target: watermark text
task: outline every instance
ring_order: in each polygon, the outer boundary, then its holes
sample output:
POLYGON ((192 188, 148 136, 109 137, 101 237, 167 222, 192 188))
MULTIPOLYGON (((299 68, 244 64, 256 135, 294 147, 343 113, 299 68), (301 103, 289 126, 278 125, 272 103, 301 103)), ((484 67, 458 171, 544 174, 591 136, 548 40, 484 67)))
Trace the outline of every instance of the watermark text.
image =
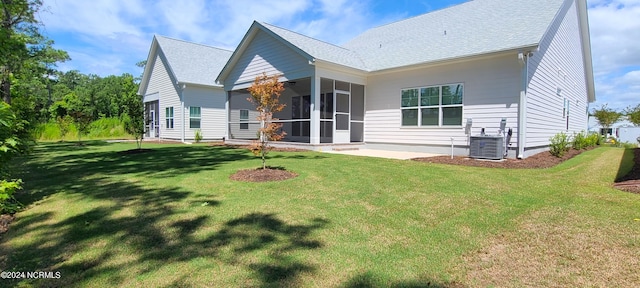
POLYGON ((2 271, 0 274, 0 279, 57 279, 61 278, 61 273, 58 271, 53 272, 51 271, 28 271, 30 272, 22 271, 2 271))

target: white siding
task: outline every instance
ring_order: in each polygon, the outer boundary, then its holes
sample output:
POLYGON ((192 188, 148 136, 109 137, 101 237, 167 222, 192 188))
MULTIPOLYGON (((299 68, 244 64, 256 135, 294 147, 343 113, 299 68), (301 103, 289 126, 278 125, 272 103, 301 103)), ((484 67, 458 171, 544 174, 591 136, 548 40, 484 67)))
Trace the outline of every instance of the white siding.
POLYGON ((582 54, 578 14, 574 1, 569 1, 560 12, 558 17, 542 39, 539 50, 535 52, 529 63, 529 81, 527 100, 527 116, 526 147, 548 146, 550 137, 560 132, 571 133, 587 130, 588 124, 587 108, 588 104, 584 62, 582 54), (567 130, 566 118, 563 116, 564 98, 569 99, 569 129, 567 130), (562 91, 560 95, 556 94, 559 87, 562 91))
POLYGON ((185 102, 185 139, 194 139, 196 129, 189 128, 189 107, 201 107, 201 132, 204 139, 222 139, 225 135, 225 129, 226 119, 225 106, 226 96, 225 91, 221 88, 205 87, 191 86, 187 85, 183 92, 183 98, 185 102))
MULTIPOLYGON (((425 145, 450 145, 453 136, 455 145, 467 146, 467 139, 463 126, 453 127, 401 127, 401 89, 406 88, 455 83, 464 83, 463 105, 463 125, 468 117, 473 119, 473 125, 472 134, 479 134, 482 127, 486 129, 486 134, 495 134, 499 128, 500 120, 507 117, 507 127, 513 127, 515 136, 517 131, 517 104, 520 88, 520 68, 516 54, 510 54, 501 56, 452 64, 436 66, 409 71, 370 76, 366 87, 365 142, 370 143, 416 144, 425 145)), ((514 135, 512 142, 514 147, 517 139, 514 135)))
POLYGON ((265 72, 269 75, 281 74, 286 75, 287 79, 294 79, 312 76, 313 66, 309 65, 308 60, 281 42, 268 35, 262 31, 258 31, 255 37, 241 56, 225 81, 225 87, 229 88, 237 85, 248 84, 254 81, 255 77, 265 72))
POLYGON ((170 75, 166 63, 160 53, 154 58, 152 65, 153 66, 145 95, 156 93, 159 93, 159 111, 155 113, 159 113, 160 127, 160 138, 181 139, 181 132, 180 128, 181 122, 180 100, 175 81, 170 75), (174 129, 167 129, 165 118, 165 107, 174 107, 174 129))
POLYGON ((259 115, 254 104, 253 104, 247 100, 250 96, 250 94, 239 91, 230 92, 229 103, 229 122, 234 124, 230 124, 230 139, 256 139, 258 130, 260 125, 256 123, 259 115), (240 122, 240 110, 248 110, 249 116, 249 122, 252 122, 247 129, 240 129, 240 125, 236 123, 240 122))

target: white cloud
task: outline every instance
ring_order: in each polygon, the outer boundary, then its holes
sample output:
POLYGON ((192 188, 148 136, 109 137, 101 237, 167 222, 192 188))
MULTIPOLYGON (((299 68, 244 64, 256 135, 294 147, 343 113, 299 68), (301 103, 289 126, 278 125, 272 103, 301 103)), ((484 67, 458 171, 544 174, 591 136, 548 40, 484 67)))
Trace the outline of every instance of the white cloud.
POLYGON ((214 13, 217 17, 213 17, 207 27, 210 31, 213 44, 229 48, 234 48, 242 38, 253 21, 267 22, 275 25, 288 24, 297 15, 304 12, 309 8, 311 4, 310 0, 279 0, 263 1, 241 0, 224 0, 215 2, 209 9, 215 9, 214 13))
MULTIPOLYGON (((78 66, 82 68, 81 73, 88 74, 95 74, 103 76, 110 75, 119 75, 124 73, 121 67, 130 63, 124 63, 126 60, 118 55, 112 54, 107 54, 96 57, 94 53, 87 54, 87 51, 77 50, 67 50, 70 56, 73 60, 73 64, 66 62, 59 65, 59 69, 63 71, 74 70, 78 70, 78 66)), ((135 63, 131 63, 132 67, 135 63)))
POLYGON ((630 71, 620 78, 622 84, 628 85, 633 88, 638 89, 640 89, 640 70, 635 70, 637 71, 630 71))
POLYGON ((640 65, 640 20, 640 2, 634 1, 615 0, 613 1, 590 1, 589 16, 594 65, 597 74, 608 73, 625 66, 634 65, 640 65))
POLYGON ((206 7, 205 0, 187 1, 164 0, 157 3, 154 7, 159 11, 156 13, 162 22, 154 23, 160 27, 166 25, 169 33, 173 36, 179 38, 185 38, 195 42, 204 42, 210 39, 211 29, 207 26, 210 16, 206 7))
POLYGON ((40 14, 41 19, 46 25, 46 29, 62 30, 79 33, 86 35, 92 35, 111 38, 116 37, 116 34, 126 34, 141 35, 141 32, 137 25, 126 20, 126 18, 143 18, 145 11, 142 4, 138 1, 124 0, 98 0, 84 1, 62 0, 45 0, 43 4, 43 10, 40 14))
POLYGON ((606 103, 612 108, 619 110, 630 105, 637 105, 640 101, 640 32, 640 2, 636 0, 589 0, 589 18, 594 71, 596 86, 596 96, 598 100, 592 107, 598 107, 606 103))

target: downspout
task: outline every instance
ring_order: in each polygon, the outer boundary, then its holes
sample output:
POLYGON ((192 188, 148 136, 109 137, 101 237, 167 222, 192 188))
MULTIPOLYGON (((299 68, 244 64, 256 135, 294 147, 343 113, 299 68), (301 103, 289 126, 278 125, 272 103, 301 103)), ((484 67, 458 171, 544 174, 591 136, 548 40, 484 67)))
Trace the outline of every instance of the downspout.
POLYGON ((528 60, 530 53, 524 53, 522 52, 517 55, 522 68, 521 75, 521 88, 518 106, 518 145, 517 158, 521 159, 525 158, 524 153, 526 142, 526 104, 528 81, 528 60))
POLYGON ((181 142, 185 143, 185 98, 184 91, 186 87, 186 84, 181 85, 183 86, 178 86, 181 88, 180 91, 182 119, 181 135, 181 142))

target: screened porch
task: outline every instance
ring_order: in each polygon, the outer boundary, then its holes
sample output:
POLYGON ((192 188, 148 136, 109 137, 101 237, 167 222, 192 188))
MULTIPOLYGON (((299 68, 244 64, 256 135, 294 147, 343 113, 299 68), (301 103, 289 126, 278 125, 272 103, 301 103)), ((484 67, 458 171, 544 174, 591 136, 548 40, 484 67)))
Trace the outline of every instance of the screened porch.
MULTIPOLYGON (((319 97, 313 97, 311 77, 283 82, 285 89, 280 98, 280 103, 285 104, 285 108, 273 116, 279 120, 273 122, 282 123, 282 129, 286 134, 283 142, 318 144, 312 142, 327 143, 354 143, 363 142, 364 122, 364 104, 365 86, 331 79, 319 78, 319 97), (320 141, 312 141, 313 136, 320 141)), ((228 117, 229 121, 228 132, 229 139, 242 140, 253 140, 258 138, 258 131, 261 123, 257 120, 258 114, 254 105, 247 99, 251 97, 247 89, 228 91, 228 117)))

